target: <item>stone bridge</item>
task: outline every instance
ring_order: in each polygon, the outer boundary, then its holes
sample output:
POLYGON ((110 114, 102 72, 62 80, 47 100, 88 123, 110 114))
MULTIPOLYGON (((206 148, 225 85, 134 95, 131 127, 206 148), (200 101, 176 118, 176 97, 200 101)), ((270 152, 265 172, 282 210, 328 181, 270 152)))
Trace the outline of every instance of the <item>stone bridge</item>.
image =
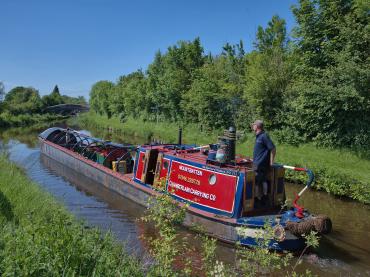
POLYGON ((89 106, 82 105, 78 104, 57 104, 59 105, 50 106, 44 109, 45 112, 62 114, 63 115, 75 115, 81 112, 85 112, 89 111, 89 106))

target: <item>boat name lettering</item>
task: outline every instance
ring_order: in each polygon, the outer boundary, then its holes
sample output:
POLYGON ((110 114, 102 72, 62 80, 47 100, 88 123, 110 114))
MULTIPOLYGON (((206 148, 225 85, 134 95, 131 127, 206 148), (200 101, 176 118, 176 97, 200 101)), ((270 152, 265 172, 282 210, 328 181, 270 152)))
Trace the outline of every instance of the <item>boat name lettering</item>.
POLYGON ((182 180, 189 183, 197 185, 200 185, 200 180, 199 180, 189 177, 179 174, 177 175, 179 176, 177 176, 179 180, 182 180))
POLYGON ((170 182, 169 185, 170 186, 173 188, 177 189, 190 194, 198 196, 202 198, 211 200, 212 201, 216 201, 216 195, 203 192, 183 185, 172 182, 170 182))
POLYGON ((179 168, 182 172, 183 171, 193 174, 200 176, 204 175, 203 174, 203 172, 199 170, 191 168, 181 165, 180 164, 179 168))

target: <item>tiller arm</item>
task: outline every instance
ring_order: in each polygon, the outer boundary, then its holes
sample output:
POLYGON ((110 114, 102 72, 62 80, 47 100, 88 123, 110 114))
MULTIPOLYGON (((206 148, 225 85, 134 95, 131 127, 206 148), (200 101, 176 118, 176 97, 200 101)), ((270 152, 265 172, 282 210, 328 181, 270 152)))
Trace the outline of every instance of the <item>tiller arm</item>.
POLYGON ((305 191, 311 186, 314 180, 314 176, 313 172, 309 169, 305 168, 294 167, 292 166, 282 165, 283 168, 292 170, 297 171, 303 171, 307 173, 308 177, 308 179, 306 185, 296 196, 293 202, 293 205, 296 209, 297 210, 295 214, 298 218, 302 218, 304 217, 303 210, 304 212, 304 207, 299 205, 298 204, 297 202, 305 191))

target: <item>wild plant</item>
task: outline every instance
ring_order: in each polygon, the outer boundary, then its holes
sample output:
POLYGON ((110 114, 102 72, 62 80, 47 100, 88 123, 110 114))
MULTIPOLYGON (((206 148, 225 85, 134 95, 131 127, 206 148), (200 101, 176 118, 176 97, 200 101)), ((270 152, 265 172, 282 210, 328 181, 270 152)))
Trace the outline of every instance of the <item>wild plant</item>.
POLYGON ((216 254, 217 240, 209 237, 203 233, 201 234, 202 248, 202 270, 206 276, 213 277, 228 277, 235 276, 235 272, 227 265, 221 261, 217 259, 216 254))
MULTIPOLYGON (((302 235, 305 239, 305 243, 306 245, 296 262, 292 268, 292 274, 290 275, 287 276, 298 276, 293 274, 295 274, 295 271, 298 265, 302 263, 303 259, 302 260, 303 256, 310 247, 315 248, 317 248, 319 245, 319 237, 317 233, 318 232, 312 231, 310 233, 306 235, 302 235)), ((306 274, 310 274, 310 272, 306 272, 306 274)))
POLYGON ((179 225, 183 222, 188 205, 178 206, 170 196, 166 194, 162 194, 149 199, 148 210, 147 214, 142 218, 146 222, 153 222, 155 227, 159 234, 159 237, 150 240, 151 247, 150 251, 155 261, 148 275, 155 276, 193 276, 199 274, 209 276, 214 276, 223 277, 235 275, 224 263, 216 259, 216 239, 208 237, 200 226, 194 226, 193 230, 199 233, 198 237, 201 242, 201 249, 200 258, 202 263, 201 272, 195 272, 192 265, 194 260, 190 255, 192 250, 185 237, 180 239, 178 233, 179 225))
MULTIPOLYGON (((284 255, 280 255, 279 253, 271 251, 270 250, 271 243, 274 237, 273 227, 271 227, 271 223, 267 221, 264 225, 263 229, 255 230, 255 236, 256 246, 252 249, 248 248, 238 245, 237 252, 237 266, 240 271, 243 275, 248 276, 255 276, 259 274, 267 274, 286 267, 289 265, 289 261, 293 258, 291 253, 284 253, 284 255)), ((237 233, 242 237, 246 237, 248 231, 245 227, 241 227, 237 229, 237 233)))
MULTIPOLYGON (((149 270, 148 275, 153 276, 178 276, 179 272, 174 267, 175 262, 177 257, 183 255, 187 248, 186 245, 187 245, 186 241, 179 242, 178 227, 184 220, 187 206, 185 205, 180 208, 168 194, 163 194, 156 197, 153 197, 149 199, 147 214, 142 219, 146 222, 153 222, 156 229, 159 235, 157 238, 150 239, 151 248, 150 252, 155 261, 151 269, 149 270)), ((191 272, 189 265, 189 261, 185 261, 185 265, 183 269, 185 273, 190 274, 191 272)))

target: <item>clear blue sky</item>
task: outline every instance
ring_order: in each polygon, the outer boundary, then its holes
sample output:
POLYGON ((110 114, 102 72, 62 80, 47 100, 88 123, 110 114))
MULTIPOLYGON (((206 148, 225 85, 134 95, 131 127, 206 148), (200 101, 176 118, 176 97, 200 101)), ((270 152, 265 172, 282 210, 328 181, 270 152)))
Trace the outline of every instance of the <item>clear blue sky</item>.
POLYGON ((165 51, 167 47, 181 40, 191 40, 199 36, 206 53, 218 54, 226 42, 234 44, 242 39, 248 51, 252 49, 252 45, 258 25, 265 26, 275 13, 286 20, 288 29, 292 28, 295 23, 290 8, 297 0, 261 0, 257 1, 247 0, 234 1, 206 0, 171 1, 149 0, 134 1, 112 0, 0 0, 0 79, 5 85, 6 91, 18 85, 35 87, 43 95, 51 92, 55 84, 58 84, 61 93, 73 96, 82 95, 86 97, 93 83, 100 80, 109 80, 114 81, 121 75, 127 74, 140 68, 145 69, 152 60, 157 50, 165 51))

